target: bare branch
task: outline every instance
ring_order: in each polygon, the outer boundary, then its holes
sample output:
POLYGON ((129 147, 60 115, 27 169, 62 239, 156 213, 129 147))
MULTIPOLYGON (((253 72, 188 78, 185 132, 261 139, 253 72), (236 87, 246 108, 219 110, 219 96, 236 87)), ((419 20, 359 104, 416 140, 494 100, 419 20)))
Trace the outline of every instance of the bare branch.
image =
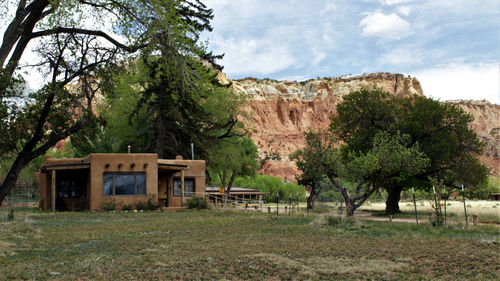
POLYGON ((30 36, 32 38, 40 37, 50 35, 63 33, 72 34, 81 34, 92 35, 104 38, 105 39, 117 47, 121 49, 125 50, 130 53, 134 53, 138 50, 147 46, 147 44, 134 45, 130 46, 121 43, 106 33, 102 31, 90 30, 78 28, 72 28, 58 27, 51 29, 37 32, 33 32, 30 36))

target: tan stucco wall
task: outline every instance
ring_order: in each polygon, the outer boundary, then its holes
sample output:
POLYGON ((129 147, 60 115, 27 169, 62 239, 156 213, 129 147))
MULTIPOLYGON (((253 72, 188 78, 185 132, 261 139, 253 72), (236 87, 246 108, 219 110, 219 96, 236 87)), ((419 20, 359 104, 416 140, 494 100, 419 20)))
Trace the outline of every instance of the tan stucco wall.
POLYGON ((147 201, 150 196, 156 202, 158 197, 157 194, 157 187, 158 179, 157 175, 158 167, 156 154, 90 154, 88 157, 90 164, 90 181, 91 185, 89 197, 89 209, 93 210, 102 209, 103 204, 107 201, 115 200, 118 204, 122 206, 126 204, 134 204, 140 201, 147 201), (103 196, 103 172, 146 172, 146 196, 129 195, 111 196, 103 196), (109 163, 109 167, 105 166, 109 163), (134 168, 131 164, 135 164, 134 168))

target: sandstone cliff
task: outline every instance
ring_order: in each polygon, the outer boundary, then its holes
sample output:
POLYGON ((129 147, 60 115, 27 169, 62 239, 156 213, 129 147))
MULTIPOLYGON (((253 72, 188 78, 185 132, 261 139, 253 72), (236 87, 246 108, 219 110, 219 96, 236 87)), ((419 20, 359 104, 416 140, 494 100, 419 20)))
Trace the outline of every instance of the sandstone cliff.
MULTIPOLYGON (((416 95, 423 95, 422 89, 419 82, 416 78, 406 77, 401 74, 383 73, 373 73, 371 74, 315 79, 302 82, 280 81, 265 79, 261 80, 250 78, 232 81, 220 73, 219 79, 225 83, 231 83, 234 90, 249 97, 249 102, 246 109, 250 114, 249 120, 244 120, 252 129, 251 137, 258 147, 261 160, 261 165, 259 173, 277 176, 285 180, 294 181, 298 171, 294 163, 289 160, 288 155, 304 145, 303 132, 310 129, 315 130, 328 127, 331 117, 336 114, 336 105, 341 102, 343 95, 360 89, 377 87, 398 96, 416 95)), ((472 125, 478 134, 488 145, 482 159, 496 174, 500 174, 498 166, 499 162, 500 106, 481 101, 453 101, 459 106, 474 116, 475 120, 472 125)))
POLYGON ((474 100, 460 100, 456 101, 446 101, 454 104, 470 114, 475 118, 471 125, 471 127, 475 130, 479 137, 485 145, 483 155, 480 157, 481 161, 490 167, 493 174, 500 175, 500 105, 492 104, 484 100, 480 101, 474 100))

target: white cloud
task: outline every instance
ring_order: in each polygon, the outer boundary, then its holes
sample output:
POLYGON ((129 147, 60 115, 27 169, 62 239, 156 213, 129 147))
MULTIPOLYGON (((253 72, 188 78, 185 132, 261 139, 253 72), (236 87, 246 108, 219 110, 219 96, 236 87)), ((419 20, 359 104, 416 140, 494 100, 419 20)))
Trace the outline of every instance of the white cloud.
POLYGON ((404 66, 408 66, 417 65, 422 63, 424 58, 419 52, 413 50, 398 48, 400 49, 395 49, 379 57, 377 61, 380 64, 387 64, 401 67, 404 66))
POLYGON ((314 49, 312 51, 313 57, 312 61, 312 65, 316 66, 317 65, 323 61, 327 56, 325 53, 314 49))
POLYGON ((400 14, 405 16, 409 16, 411 12, 412 8, 408 6, 401 6, 397 8, 396 11, 400 14))
POLYGON ((405 37, 409 35, 410 31, 410 23, 400 17, 394 13, 386 15, 378 11, 376 11, 367 15, 359 24, 363 29, 361 35, 366 36, 371 36, 380 37, 386 39, 400 39, 405 37))
POLYGON ((421 83, 425 95, 442 100, 465 99, 469 99, 480 100, 485 99, 493 103, 500 104, 500 64, 496 62, 494 63, 466 64, 462 63, 455 63, 434 68, 426 69, 412 73, 412 76, 416 77, 421 83))
POLYGON ((324 15, 328 13, 336 10, 337 8, 335 4, 333 3, 326 3, 324 7, 322 11, 321 10, 321 15, 324 15))
POLYGON ((411 2, 414 0, 379 0, 380 3, 384 5, 392 5, 411 2))
POLYGON ((274 73, 292 66, 296 62, 287 45, 275 45, 265 40, 253 39, 248 39, 236 40, 232 38, 228 39, 223 39, 218 35, 213 42, 217 49, 226 54, 221 62, 224 67, 224 71, 230 77, 236 75, 266 75, 274 73))

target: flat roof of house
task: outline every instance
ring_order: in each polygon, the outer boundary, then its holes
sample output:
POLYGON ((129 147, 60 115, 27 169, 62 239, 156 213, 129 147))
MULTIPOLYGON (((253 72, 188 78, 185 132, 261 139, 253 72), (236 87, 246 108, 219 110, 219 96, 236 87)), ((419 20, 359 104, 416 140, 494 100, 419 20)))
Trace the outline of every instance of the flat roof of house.
MULTIPOLYGON (((84 162, 80 160, 80 162, 66 163, 55 163, 45 164, 40 168, 41 172, 45 172, 55 170, 74 170, 89 169, 90 167, 90 162, 84 162)), ((187 165, 176 164, 158 163, 158 169, 164 170, 177 171, 185 170, 189 169, 189 166, 187 165)))

